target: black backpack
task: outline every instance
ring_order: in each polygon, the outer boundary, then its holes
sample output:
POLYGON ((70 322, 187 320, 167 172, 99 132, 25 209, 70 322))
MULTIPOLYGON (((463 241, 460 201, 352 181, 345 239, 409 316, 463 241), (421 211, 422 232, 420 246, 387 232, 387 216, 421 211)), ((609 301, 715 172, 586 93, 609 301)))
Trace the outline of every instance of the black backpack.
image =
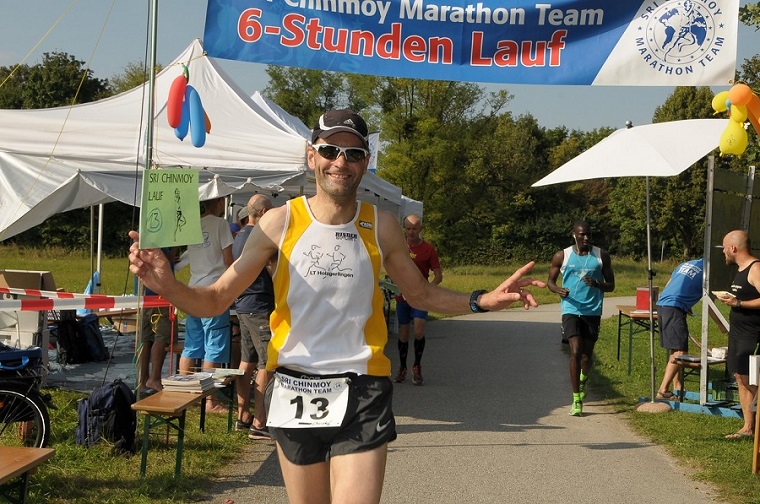
POLYGON ((76 320, 69 319, 59 320, 55 333, 57 353, 57 362, 61 364, 77 364, 89 361, 89 353, 86 342, 86 337, 82 328, 76 320))
POLYGON ((90 313, 85 316, 78 322, 82 330, 86 344, 90 361, 100 362, 108 359, 109 353, 105 345, 99 324, 99 319, 97 315, 90 313))
POLYGON ((105 385, 91 393, 89 397, 80 399, 77 404, 78 421, 76 431, 76 444, 89 448, 103 438, 112 443, 115 452, 122 452, 135 453, 135 436, 137 425, 137 413, 131 409, 131 405, 136 401, 135 393, 120 379, 116 379, 111 383, 105 385))

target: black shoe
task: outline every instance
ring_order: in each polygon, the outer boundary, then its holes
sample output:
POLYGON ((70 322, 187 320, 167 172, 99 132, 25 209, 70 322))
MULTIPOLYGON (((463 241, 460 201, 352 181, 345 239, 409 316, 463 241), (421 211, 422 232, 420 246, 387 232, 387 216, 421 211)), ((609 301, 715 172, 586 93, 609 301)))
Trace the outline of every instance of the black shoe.
POLYGON ((260 429, 251 426, 248 433, 248 438, 256 440, 270 440, 271 436, 269 432, 267 427, 260 429))
POLYGON ((235 430, 238 431, 246 431, 250 429, 252 425, 253 420, 249 421, 250 422, 245 422, 239 419, 236 422, 235 426, 235 430))

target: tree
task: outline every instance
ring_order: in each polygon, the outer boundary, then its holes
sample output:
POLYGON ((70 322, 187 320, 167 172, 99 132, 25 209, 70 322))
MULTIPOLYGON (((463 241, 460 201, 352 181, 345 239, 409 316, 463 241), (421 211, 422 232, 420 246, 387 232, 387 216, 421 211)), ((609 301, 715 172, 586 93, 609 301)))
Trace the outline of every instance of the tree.
MULTIPOLYGON (((0 76, 5 83, 0 89, 0 105, 4 108, 17 108, 30 109, 72 105, 89 102, 109 96, 108 81, 95 78, 91 70, 85 68, 85 63, 68 54, 55 52, 44 54, 42 63, 34 66, 21 65, 0 68, 0 76)), ((85 243, 89 243, 89 228, 90 214, 89 209, 79 209, 53 216, 40 225, 12 238, 14 242, 27 245, 37 246, 41 244, 66 248, 79 248, 85 243)), ((125 240, 107 242, 123 249, 125 240)), ((110 232, 123 232, 123 226, 110 226, 110 232)), ((114 214, 124 214, 114 209, 114 214)))
POLYGON ((64 106, 92 101, 107 96, 108 81, 94 78, 91 70, 86 68, 84 62, 75 59, 75 57, 62 52, 44 53, 42 63, 34 66, 20 65, 16 67, 0 67, 0 76, 5 83, 0 89, 0 104, 7 108, 16 108, 31 109, 64 106))
POLYGON ((269 83, 264 90, 264 94, 290 113, 299 118, 310 127, 315 124, 321 114, 328 109, 349 107, 346 97, 347 93, 344 75, 336 72, 328 72, 324 71, 272 65, 268 65, 266 71, 270 79, 269 83))
MULTIPOLYGON (((701 161, 677 176, 665 177, 650 177, 650 206, 652 243, 665 242, 669 251, 684 259, 697 256, 703 249, 706 177, 706 161, 701 161)), ((636 257, 646 257, 646 177, 628 177, 617 180, 610 198, 610 207, 615 225, 620 230, 619 241, 620 249, 636 257)), ((653 122, 659 122, 714 117, 711 105, 713 94, 708 87, 677 87, 671 96, 660 106, 655 109, 653 122)))
POLYGON ((760 27, 760 2, 753 4, 749 4, 739 9, 739 18, 745 25, 751 26, 760 27))
MULTIPOLYGON (((118 94, 124 92, 142 85, 149 80, 147 65, 142 62, 132 62, 127 64, 122 73, 117 74, 110 78, 109 92, 112 94, 118 94)), ((158 64, 154 69, 156 75, 164 68, 158 64)))

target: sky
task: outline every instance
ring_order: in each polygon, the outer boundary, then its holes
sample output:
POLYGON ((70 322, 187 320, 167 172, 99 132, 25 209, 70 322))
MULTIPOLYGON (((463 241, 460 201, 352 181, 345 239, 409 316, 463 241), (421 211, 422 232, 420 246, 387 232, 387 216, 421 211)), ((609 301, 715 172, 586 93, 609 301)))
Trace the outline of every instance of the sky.
MULTIPOLYGON (((143 62, 146 51, 150 0, 5 0, 0 18, 0 67, 24 63, 32 65, 41 63, 44 52, 65 52, 88 63, 95 77, 105 79, 121 73, 127 64, 143 62)), ((674 91, 671 87, 503 85, 481 84, 487 91, 505 89, 514 96, 507 109, 516 116, 530 112, 542 127, 552 128, 560 126, 587 131, 602 127, 622 128, 629 119, 635 125, 650 124, 655 109, 674 91)), ((203 0, 158 0, 157 62, 163 65, 168 64, 196 38, 203 39, 207 2, 203 0)), ((242 89, 250 93, 263 90, 267 83, 265 65, 225 60, 216 60, 242 89)), ((737 67, 747 58, 760 53, 760 33, 739 23, 737 67)), ((717 93, 730 87, 712 89, 717 93)), ((741 5, 754 2, 741 0, 741 5)))

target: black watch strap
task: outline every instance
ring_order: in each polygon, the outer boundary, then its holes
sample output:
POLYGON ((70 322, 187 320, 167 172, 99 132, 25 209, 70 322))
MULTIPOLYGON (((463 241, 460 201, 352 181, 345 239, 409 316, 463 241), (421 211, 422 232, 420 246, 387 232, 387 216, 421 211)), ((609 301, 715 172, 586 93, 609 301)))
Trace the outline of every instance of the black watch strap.
POLYGON ((470 297, 470 308, 473 313, 482 313, 487 312, 490 310, 484 309, 477 304, 478 297, 487 292, 484 288, 483 290, 477 290, 473 292, 470 297))

